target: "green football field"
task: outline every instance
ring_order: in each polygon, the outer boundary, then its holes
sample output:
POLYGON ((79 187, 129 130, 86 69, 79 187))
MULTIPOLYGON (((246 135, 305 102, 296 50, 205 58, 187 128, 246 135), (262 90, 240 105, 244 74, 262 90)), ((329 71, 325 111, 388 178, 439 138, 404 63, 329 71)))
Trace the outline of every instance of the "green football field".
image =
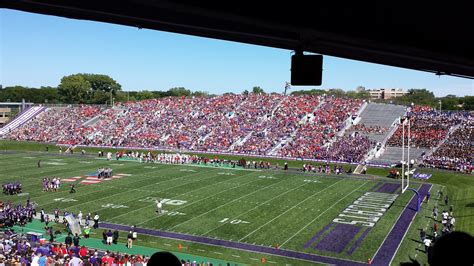
MULTIPOLYGON (((114 224, 135 225, 139 228, 145 228, 261 246, 272 247, 364 263, 375 255, 412 197, 413 193, 401 194, 366 234, 363 228, 353 234, 337 252, 332 247, 312 244, 308 245, 309 241, 316 238, 318 232, 322 232, 317 241, 328 242, 337 228, 332 221, 365 193, 376 190, 382 184, 394 181, 383 177, 371 178, 358 178, 346 176, 333 176, 268 170, 238 169, 222 167, 152 164, 145 164, 132 161, 110 161, 90 156, 72 156, 32 152, 9 152, 0 153, 0 182, 18 181, 22 182, 24 195, 18 196, 1 195, 2 201, 24 202, 28 196, 49 214, 56 208, 71 212, 98 213, 103 221, 114 224), (42 177, 59 177, 72 181, 63 183, 58 192, 42 192, 42 177), (100 167, 112 167, 115 179, 99 182, 90 176, 100 167), (156 214, 155 199, 165 200, 164 214, 156 214), (68 185, 72 183, 77 184, 77 193, 70 194, 68 185), (40 158, 42 167, 38 169, 37 162, 40 158), (93 184, 83 184, 91 180, 93 184), (323 231, 330 225, 330 230, 323 231)), ((299 265, 312 264, 305 261, 210 245, 148 236, 143 236, 140 245, 173 251, 180 242, 185 245, 188 253, 206 257, 223 259, 242 264, 259 264, 262 256, 268 258, 268 263, 299 265)), ((409 257, 403 254, 413 252, 412 257, 419 252, 418 242, 406 240, 410 237, 416 238, 418 226, 424 226, 433 204, 438 204, 434 198, 417 216, 409 230, 394 262, 405 261, 409 257)), ((446 186, 434 184, 431 188, 432 194, 446 186)), ((421 184, 413 182, 412 187, 418 189, 421 184)), ((419 260, 424 261, 425 254, 419 254, 419 260)), ((471 228, 472 224, 467 224, 467 228, 471 228)), ((457 220, 462 224, 463 218, 457 220)))

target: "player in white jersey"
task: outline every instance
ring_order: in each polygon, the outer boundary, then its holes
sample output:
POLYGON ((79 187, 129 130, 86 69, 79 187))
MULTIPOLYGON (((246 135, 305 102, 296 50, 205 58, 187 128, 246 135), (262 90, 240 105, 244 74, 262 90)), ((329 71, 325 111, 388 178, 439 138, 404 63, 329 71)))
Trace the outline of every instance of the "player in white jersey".
POLYGON ((155 211, 159 214, 163 213, 162 212, 162 204, 160 200, 156 200, 156 204, 157 210, 155 211))
POLYGON ((80 211, 77 216, 78 221, 81 226, 82 224, 82 220, 83 216, 82 211, 80 211))

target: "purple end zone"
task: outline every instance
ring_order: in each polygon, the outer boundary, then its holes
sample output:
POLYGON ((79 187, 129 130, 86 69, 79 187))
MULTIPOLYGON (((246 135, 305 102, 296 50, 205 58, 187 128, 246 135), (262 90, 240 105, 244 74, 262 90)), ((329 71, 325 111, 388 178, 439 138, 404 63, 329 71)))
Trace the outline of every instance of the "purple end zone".
MULTIPOLYGON (((137 233, 161 237, 187 241, 230 248, 273 255, 321 263, 347 266, 351 265, 356 266, 362 266, 367 264, 361 262, 343 259, 334 258, 284 249, 278 249, 270 247, 230 241, 211 238, 164 231, 141 228, 135 228, 137 233)), ((115 229, 123 231, 129 231, 131 227, 127 225, 123 225, 101 222, 99 227, 107 229, 115 229)))
POLYGON ((381 186, 385 183, 379 182, 377 183, 369 190, 374 192, 377 191, 380 187, 381 186))
POLYGON ((367 227, 360 237, 356 240, 350 248, 347 253, 348 255, 352 255, 352 254, 362 242, 368 234, 369 233, 371 228, 367 227))
POLYGON ((315 249, 332 252, 341 253, 347 245, 357 234, 360 231, 361 227, 353 225, 338 223, 333 230, 328 233, 316 246, 315 249))
POLYGON ((314 235, 304 246, 304 248, 307 248, 311 246, 319 237, 333 225, 333 223, 330 223, 325 227, 314 235))
MULTIPOLYGON (((388 265, 395 254, 396 250, 400 244, 403 239, 404 235, 416 213, 417 198, 414 196, 404 210, 385 240, 376 255, 372 263, 374 265, 388 265)), ((424 198, 429 190, 431 186, 430 184, 423 184, 419 190, 420 198, 424 198)))
POLYGON ((384 193, 389 193, 393 194, 394 193, 400 188, 400 184, 388 183, 384 183, 377 191, 377 192, 384 193))

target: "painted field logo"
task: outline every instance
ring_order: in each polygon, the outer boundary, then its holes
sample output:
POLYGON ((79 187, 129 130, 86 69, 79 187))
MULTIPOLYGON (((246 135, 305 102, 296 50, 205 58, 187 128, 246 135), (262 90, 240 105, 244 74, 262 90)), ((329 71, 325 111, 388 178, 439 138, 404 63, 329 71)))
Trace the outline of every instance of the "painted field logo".
MULTIPOLYGON (((172 205, 178 206, 187 203, 187 201, 180 200, 168 199, 161 199, 161 201, 163 204, 172 205)), ((154 197, 146 197, 146 198, 138 200, 138 201, 143 202, 150 202, 154 203, 160 198, 154 197)))
POLYGON ((390 206, 391 206, 398 196, 397 194, 393 194, 373 192, 367 192, 362 196, 360 197, 350 205, 340 214, 332 221, 338 223, 355 225, 358 224, 363 226, 372 227, 374 226, 376 222, 380 219, 390 206))

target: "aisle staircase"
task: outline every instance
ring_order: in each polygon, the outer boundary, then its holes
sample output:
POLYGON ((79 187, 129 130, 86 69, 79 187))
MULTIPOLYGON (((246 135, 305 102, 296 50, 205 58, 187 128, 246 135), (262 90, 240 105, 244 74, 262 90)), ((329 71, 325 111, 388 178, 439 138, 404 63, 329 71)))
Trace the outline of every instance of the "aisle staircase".
POLYGON ((21 113, 14 119, 4 126, 4 127, 0 128, 0 137, 17 128, 18 128, 29 121, 33 118, 40 114, 42 112, 47 109, 48 108, 46 108, 42 106, 34 106, 30 108, 29 108, 25 111, 21 113))

